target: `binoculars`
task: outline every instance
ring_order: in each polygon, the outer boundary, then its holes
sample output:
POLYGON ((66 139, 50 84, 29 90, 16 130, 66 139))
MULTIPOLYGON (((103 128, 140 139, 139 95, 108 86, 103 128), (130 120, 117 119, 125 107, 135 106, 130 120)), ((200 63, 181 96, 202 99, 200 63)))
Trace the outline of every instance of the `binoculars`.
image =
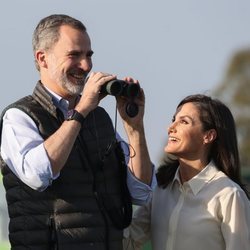
POLYGON ((127 83, 126 81, 120 80, 114 79, 116 80, 112 80, 103 85, 101 89, 101 93, 107 94, 115 96, 122 96, 129 97, 133 98, 139 95, 140 90, 140 86, 138 84, 132 83, 127 83))
POLYGON ((128 83, 125 81, 116 79, 107 82, 103 85, 101 89, 101 93, 116 96, 122 96, 126 97, 130 99, 126 106, 126 113, 131 117, 135 117, 138 113, 139 109, 137 104, 133 101, 134 98, 138 96, 140 92, 140 88, 139 84, 132 83, 128 83))

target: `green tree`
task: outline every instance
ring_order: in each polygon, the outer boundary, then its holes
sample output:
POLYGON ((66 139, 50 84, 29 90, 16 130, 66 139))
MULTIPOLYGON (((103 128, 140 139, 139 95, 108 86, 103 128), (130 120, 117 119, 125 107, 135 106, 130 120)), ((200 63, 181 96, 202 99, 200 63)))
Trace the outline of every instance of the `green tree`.
POLYGON ((228 105, 231 110, 233 114, 235 119, 238 137, 239 148, 242 166, 249 167, 250 169, 250 107, 250 50, 240 50, 233 55, 231 60, 225 73, 224 79, 222 81, 214 91, 214 95, 228 105))

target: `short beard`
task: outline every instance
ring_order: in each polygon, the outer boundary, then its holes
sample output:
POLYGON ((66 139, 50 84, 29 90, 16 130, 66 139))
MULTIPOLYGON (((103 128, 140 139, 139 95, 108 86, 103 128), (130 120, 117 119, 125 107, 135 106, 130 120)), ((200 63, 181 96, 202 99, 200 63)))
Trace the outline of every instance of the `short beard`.
POLYGON ((59 81, 60 85, 66 90, 67 90, 70 95, 72 96, 76 96, 81 94, 82 92, 84 87, 85 79, 80 80, 76 83, 78 84, 72 84, 67 77, 65 73, 64 75, 62 75, 59 81))

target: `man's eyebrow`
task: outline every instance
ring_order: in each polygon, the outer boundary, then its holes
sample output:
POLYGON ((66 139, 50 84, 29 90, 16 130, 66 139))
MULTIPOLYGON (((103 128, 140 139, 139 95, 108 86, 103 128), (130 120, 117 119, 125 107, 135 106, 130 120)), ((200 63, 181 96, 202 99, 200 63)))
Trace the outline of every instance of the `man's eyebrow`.
POLYGON ((91 56, 95 53, 93 52, 95 51, 91 50, 87 52, 88 53, 86 54, 91 56))
MULTIPOLYGON (((73 50, 70 50, 66 53, 70 54, 74 53, 79 54, 84 54, 84 51, 75 49, 71 49, 73 50)), ((90 56, 94 54, 94 51, 92 50, 90 50, 85 53, 89 56, 90 54, 90 56)))

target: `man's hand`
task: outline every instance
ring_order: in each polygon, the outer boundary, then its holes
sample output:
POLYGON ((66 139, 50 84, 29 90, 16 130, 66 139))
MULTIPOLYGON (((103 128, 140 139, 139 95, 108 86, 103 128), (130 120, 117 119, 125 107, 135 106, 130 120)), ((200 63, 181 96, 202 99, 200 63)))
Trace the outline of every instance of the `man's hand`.
POLYGON ((85 84, 80 101, 76 105, 75 109, 79 112, 85 117, 87 116, 89 112, 95 109, 98 105, 101 99, 105 97, 107 95, 101 94, 100 95, 101 86, 107 82, 111 80, 116 79, 116 76, 114 75, 109 74, 100 72, 92 72, 89 77, 85 84))

